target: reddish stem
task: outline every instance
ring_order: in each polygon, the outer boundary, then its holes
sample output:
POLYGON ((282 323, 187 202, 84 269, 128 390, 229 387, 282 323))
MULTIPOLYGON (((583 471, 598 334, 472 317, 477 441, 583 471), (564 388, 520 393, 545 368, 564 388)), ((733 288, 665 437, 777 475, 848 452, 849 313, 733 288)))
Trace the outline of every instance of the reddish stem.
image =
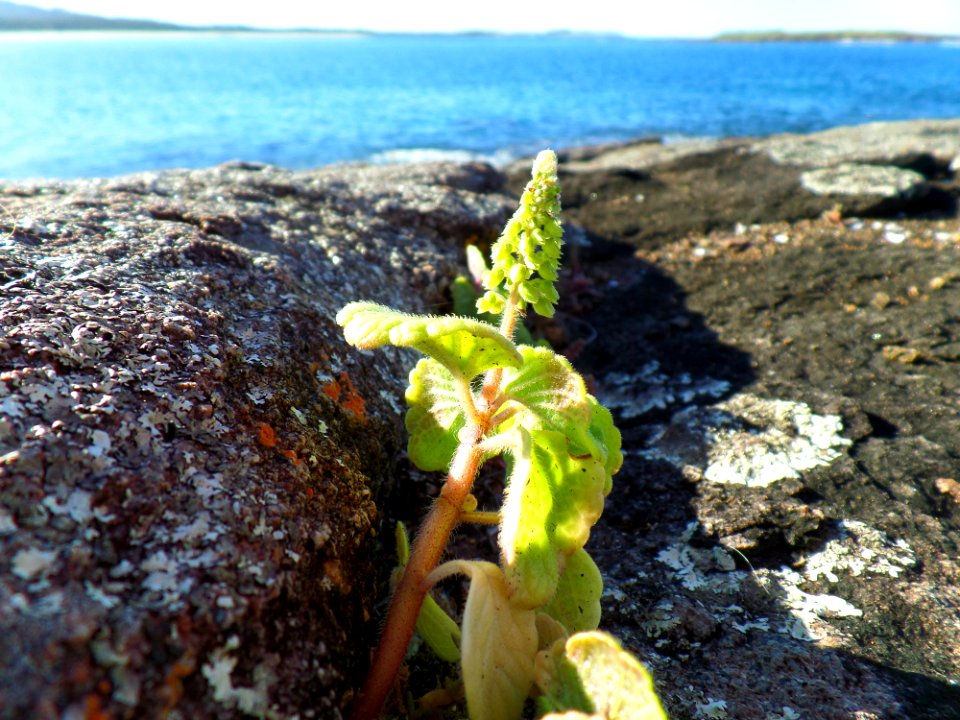
POLYGON ((484 453, 473 443, 461 445, 454 457, 450 472, 441 493, 417 534, 407 565, 392 598, 381 637, 361 693, 350 713, 352 720, 374 720, 378 718, 404 658, 428 588, 425 578, 437 565, 445 549, 450 535, 460 520, 463 505, 471 489, 484 453))
MULTIPOLYGON (((490 419, 503 402, 498 398, 503 369, 497 368, 487 372, 482 391, 483 407, 477 408, 467 385, 464 411, 470 418, 468 426, 461 430, 459 446, 454 456, 448 476, 440 495, 417 534, 404 572, 391 600, 383 630, 362 690, 351 711, 351 720, 377 720, 404 658, 429 586, 425 579, 438 564, 452 532, 462 519, 464 504, 470 492, 485 453, 479 444, 494 423, 490 419)), ((511 340, 517 319, 518 294, 515 287, 508 297, 499 332, 511 340)))

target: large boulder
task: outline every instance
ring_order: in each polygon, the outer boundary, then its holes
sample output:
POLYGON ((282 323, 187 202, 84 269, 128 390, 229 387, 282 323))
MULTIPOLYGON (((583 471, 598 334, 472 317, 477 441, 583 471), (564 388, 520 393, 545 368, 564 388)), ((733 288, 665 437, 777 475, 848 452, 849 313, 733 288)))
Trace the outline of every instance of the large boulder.
POLYGON ((0 718, 98 718, 337 717, 363 672, 391 562, 379 562, 380 501, 395 475, 396 453, 402 445, 402 393, 411 357, 401 352, 362 355, 345 345, 333 316, 347 301, 364 298, 418 311, 441 306, 467 237, 495 237, 511 209, 508 200, 488 191, 500 178, 487 166, 340 168, 296 174, 261 166, 230 165, 209 170, 136 175, 114 180, 0 185, 0 572, 0 718))

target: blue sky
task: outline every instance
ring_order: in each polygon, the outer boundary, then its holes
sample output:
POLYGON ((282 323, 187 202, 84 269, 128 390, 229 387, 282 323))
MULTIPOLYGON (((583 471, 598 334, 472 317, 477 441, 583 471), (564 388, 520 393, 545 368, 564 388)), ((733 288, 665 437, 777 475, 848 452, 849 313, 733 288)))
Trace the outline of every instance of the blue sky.
POLYGON ((26 4, 108 16, 146 18, 186 24, 239 24, 270 28, 285 27, 443 32, 468 30, 525 31, 579 30, 656 37, 708 37, 724 31, 755 30, 816 31, 823 30, 892 30, 960 35, 960 0, 590 0, 541 2, 537 0, 322 0, 274 0, 248 3, 217 0, 14 0, 26 4))

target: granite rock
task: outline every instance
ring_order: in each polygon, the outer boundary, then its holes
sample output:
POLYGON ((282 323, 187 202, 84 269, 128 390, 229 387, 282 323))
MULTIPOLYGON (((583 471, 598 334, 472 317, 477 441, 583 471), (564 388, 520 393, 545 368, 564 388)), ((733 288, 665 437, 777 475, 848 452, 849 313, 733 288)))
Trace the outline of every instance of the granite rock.
POLYGON ((0 186, 0 558, 0 718, 97 718, 338 717, 365 662, 386 570, 378 563, 379 501, 395 477, 396 454, 402 445, 402 391, 411 356, 401 352, 361 355, 345 344, 332 317, 349 300, 364 298, 421 311, 440 302, 460 260, 462 239, 495 236, 511 209, 504 197, 486 192, 499 178, 486 166, 343 168, 293 174, 270 167, 237 164, 199 171, 145 174, 109 180, 0 186))

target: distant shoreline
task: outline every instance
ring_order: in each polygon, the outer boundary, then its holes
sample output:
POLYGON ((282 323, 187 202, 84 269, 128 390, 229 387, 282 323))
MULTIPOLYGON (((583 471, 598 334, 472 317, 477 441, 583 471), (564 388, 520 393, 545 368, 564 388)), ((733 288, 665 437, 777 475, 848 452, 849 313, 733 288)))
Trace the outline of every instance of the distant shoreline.
POLYGON ((299 37, 319 39, 358 39, 371 37, 370 33, 351 31, 274 30, 268 31, 228 29, 178 29, 169 30, 149 29, 130 30, 124 29, 54 30, 10 30, 0 29, 0 43, 7 41, 51 41, 69 39, 92 41, 113 38, 135 37, 165 39, 172 39, 210 37, 244 37, 264 39, 290 37, 299 37))
POLYGON ((713 42, 753 43, 788 42, 830 42, 871 43, 927 43, 960 42, 960 35, 934 35, 893 31, 847 31, 825 32, 798 32, 762 31, 760 32, 735 32, 723 33, 714 37, 713 42))
POLYGON ((285 29, 204 26, 200 27, 178 26, 53 28, 49 27, 5 27, 0 22, 0 42, 14 40, 90 39, 129 36, 161 37, 176 38, 182 37, 225 36, 260 38, 283 37, 299 37, 321 39, 408 38, 450 39, 499 37, 506 38, 611 38, 643 42, 677 42, 723 44, 824 43, 875 44, 960 44, 960 35, 925 35, 895 32, 833 32, 799 33, 771 32, 733 32, 705 38, 679 37, 649 37, 599 33, 550 32, 545 33, 481 32, 381 32, 377 31, 297 28, 285 29))

